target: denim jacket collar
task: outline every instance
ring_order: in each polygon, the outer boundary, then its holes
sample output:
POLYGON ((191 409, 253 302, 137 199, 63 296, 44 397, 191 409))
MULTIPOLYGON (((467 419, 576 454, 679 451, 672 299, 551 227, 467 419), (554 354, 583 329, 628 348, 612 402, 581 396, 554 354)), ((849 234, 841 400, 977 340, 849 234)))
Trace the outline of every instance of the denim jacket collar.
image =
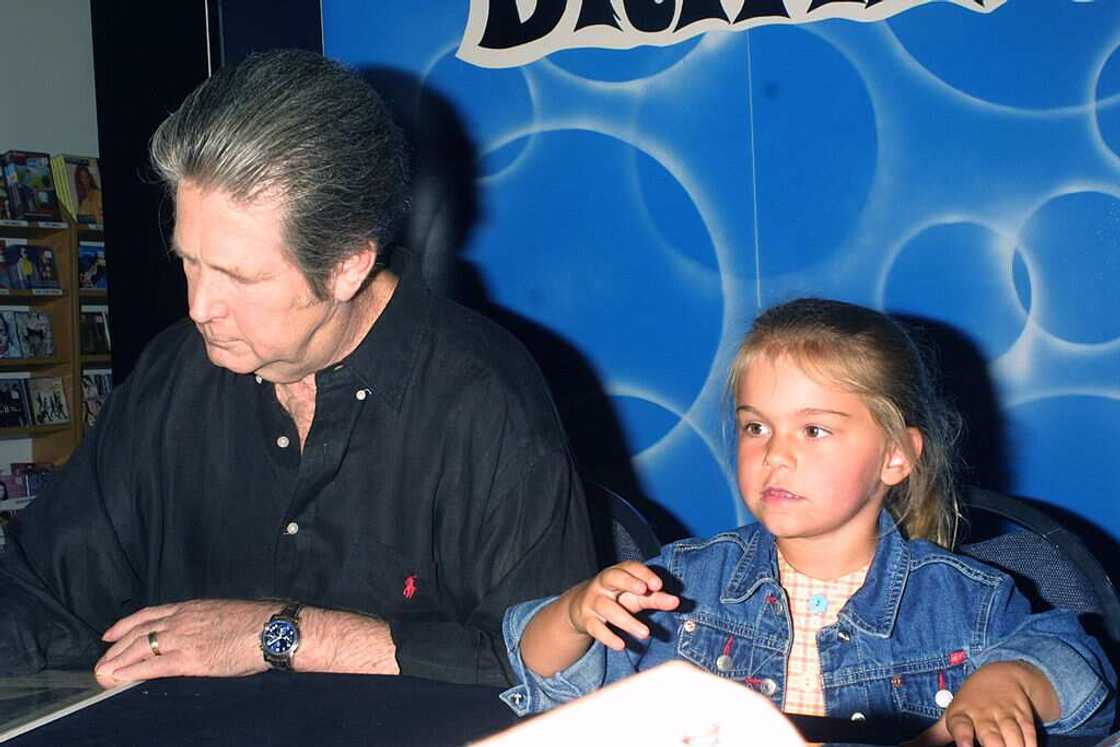
MULTIPOLYGON (((887 510, 882 510, 878 522, 879 539, 877 548, 863 585, 851 598, 837 617, 869 635, 887 639, 894 628, 903 591, 905 587, 910 567, 910 548, 887 510)), ((743 602, 765 587, 780 585, 775 537, 760 526, 757 531, 738 534, 744 543, 743 555, 735 567, 721 596, 721 603, 730 604, 743 602)))

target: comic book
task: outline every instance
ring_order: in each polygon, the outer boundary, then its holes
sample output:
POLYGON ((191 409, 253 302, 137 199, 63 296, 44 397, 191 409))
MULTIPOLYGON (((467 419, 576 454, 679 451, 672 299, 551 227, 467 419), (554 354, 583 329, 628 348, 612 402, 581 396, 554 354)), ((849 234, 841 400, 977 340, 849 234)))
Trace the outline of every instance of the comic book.
POLYGON ((68 423, 70 419, 70 413, 61 377, 35 377, 27 380, 28 398, 33 425, 52 425, 68 423))
POLYGON ((31 422, 25 378, 2 378, 0 382, 0 428, 24 427, 31 426, 31 422))
POLYGON ((58 221, 60 217, 58 204, 51 173, 50 156, 46 153, 12 150, 0 155, 0 164, 3 170, 10 211, 13 218, 35 221, 58 221))
POLYGON ((55 345, 49 318, 45 312, 39 311, 15 312, 17 333, 19 344, 24 357, 37 358, 49 358, 55 356, 55 345))
POLYGON ((85 290, 98 289, 107 290, 107 266, 104 241, 88 241, 82 240, 79 244, 79 288, 85 290))

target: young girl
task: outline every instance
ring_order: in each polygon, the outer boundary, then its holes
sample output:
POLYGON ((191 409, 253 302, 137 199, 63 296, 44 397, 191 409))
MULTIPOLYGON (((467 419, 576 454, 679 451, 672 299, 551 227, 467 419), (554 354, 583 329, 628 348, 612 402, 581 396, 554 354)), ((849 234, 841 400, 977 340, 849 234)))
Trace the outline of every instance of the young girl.
POLYGON ((711 538, 673 543, 647 565, 624 561, 555 598, 524 603, 507 610, 503 631, 518 684, 502 697, 521 714, 541 711, 673 658, 682 658, 722 677, 741 681, 787 712, 893 723, 894 728, 928 728, 923 741, 937 743, 1034 745, 1036 718, 1051 732, 1106 733, 1112 721, 1114 674, 1101 649, 1068 610, 1034 615, 1007 575, 951 552, 958 516, 952 471, 956 416, 938 400, 917 348, 898 324, 878 312, 833 300, 801 299, 777 307, 760 316, 735 357, 729 381, 735 405, 738 485, 745 503, 758 522, 711 538))

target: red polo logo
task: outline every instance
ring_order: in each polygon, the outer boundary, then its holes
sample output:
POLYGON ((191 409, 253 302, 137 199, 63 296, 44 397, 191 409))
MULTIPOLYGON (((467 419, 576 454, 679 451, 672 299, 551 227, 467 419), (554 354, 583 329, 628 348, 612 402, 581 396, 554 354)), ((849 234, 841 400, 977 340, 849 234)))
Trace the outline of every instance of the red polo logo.
POLYGON ((416 578, 414 575, 410 575, 405 578, 403 589, 403 596, 407 599, 412 599, 416 593, 417 589, 416 578))

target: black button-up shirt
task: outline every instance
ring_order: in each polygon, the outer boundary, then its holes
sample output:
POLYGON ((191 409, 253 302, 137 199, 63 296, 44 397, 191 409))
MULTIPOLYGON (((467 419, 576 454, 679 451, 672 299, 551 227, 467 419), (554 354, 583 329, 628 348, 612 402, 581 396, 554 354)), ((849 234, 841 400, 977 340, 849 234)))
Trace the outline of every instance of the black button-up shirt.
POLYGON ((211 365, 196 329, 184 321, 154 339, 128 380, 110 396, 95 427, 48 489, 15 523, 12 547, 0 559, 0 673, 89 664, 100 654, 99 635, 116 620, 144 606, 196 598, 289 599, 327 608, 365 612, 389 621, 401 673, 454 681, 505 684, 510 678, 499 625, 505 608, 515 602, 560 591, 595 571, 585 501, 550 397, 535 363, 511 335, 479 316, 403 281, 361 345, 341 363, 318 373, 314 419, 301 454, 295 423, 277 401, 272 384, 211 365))

